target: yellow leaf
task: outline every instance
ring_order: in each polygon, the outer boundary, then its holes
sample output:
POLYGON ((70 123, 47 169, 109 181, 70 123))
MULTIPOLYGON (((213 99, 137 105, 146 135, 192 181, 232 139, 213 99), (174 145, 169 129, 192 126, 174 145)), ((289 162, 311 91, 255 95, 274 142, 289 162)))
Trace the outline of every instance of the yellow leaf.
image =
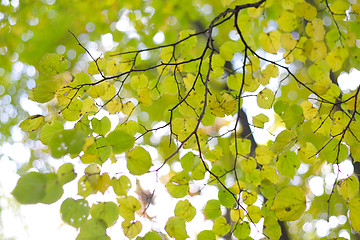
POLYGON ((149 106, 152 105, 154 98, 154 96, 150 88, 144 87, 146 88, 141 88, 138 92, 138 98, 139 102, 145 106, 149 106))
POLYGON ((281 43, 281 45, 284 49, 288 50, 292 50, 296 47, 297 41, 298 40, 293 39, 291 33, 285 33, 283 34, 282 34, 280 39, 281 43))
POLYGON ((327 53, 327 47, 324 41, 318 41, 313 43, 310 55, 310 59, 313 61, 319 61, 324 59, 327 53))
POLYGON ((89 96, 93 98, 97 98, 103 96, 105 94, 105 90, 104 85, 100 84, 95 84, 97 85, 93 85, 88 91, 89 96))
POLYGON ((26 132, 30 132, 35 130, 39 128, 44 122, 44 116, 40 115, 34 115, 27 118, 27 119, 20 123, 19 127, 24 131, 26 132))
POLYGON ((134 111, 135 105, 130 101, 125 103, 122 106, 122 111, 125 115, 129 115, 134 111))
POLYGON ((88 98, 83 101, 83 105, 81 109, 81 113, 86 114, 92 115, 96 113, 98 111, 98 107, 95 106, 95 102, 94 99, 90 98, 88 98))
POLYGON ((316 41, 323 41, 325 36, 325 28, 322 20, 317 18, 307 23, 306 28, 306 32, 308 36, 313 38, 315 42, 316 41))
POLYGON ((114 99, 109 102, 108 102, 106 106, 109 113, 110 114, 115 114, 121 111, 122 110, 122 106, 120 102, 119 102, 114 99))
POLYGON ((268 33, 261 32, 259 36, 259 41, 261 45, 264 50, 270 53, 276 54, 278 51, 280 47, 280 40, 281 34, 279 31, 275 30, 268 33))
POLYGON ((260 108, 269 109, 271 108, 275 97, 274 93, 269 89, 265 88, 260 92, 258 93, 257 98, 257 103, 260 108))
POLYGON ((303 102, 302 101, 301 105, 305 119, 309 120, 310 119, 314 118, 316 115, 318 111, 318 109, 314 108, 312 104, 312 103, 307 100, 303 102))
POLYGON ((304 1, 305 2, 297 3, 294 7, 294 11, 295 15, 296 15, 300 17, 304 18, 309 21, 313 20, 316 17, 317 13, 317 9, 312 5, 304 1))
MULTIPOLYGON (((295 14, 293 12, 287 11, 283 11, 280 16, 277 20, 278 25, 280 30, 287 32, 291 32, 295 30, 298 26, 299 23, 297 18, 295 14)), ((288 2, 290 1, 286 1, 284 2, 288 2)))

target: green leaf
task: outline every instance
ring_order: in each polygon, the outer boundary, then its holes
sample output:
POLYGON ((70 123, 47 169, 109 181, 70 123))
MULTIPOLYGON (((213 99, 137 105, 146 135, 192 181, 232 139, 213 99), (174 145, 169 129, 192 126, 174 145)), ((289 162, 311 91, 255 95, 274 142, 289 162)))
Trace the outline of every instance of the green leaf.
POLYGON ((39 135, 39 139, 43 144, 48 145, 49 145, 51 139, 55 133, 62 131, 64 128, 63 124, 59 121, 48 121, 41 129, 39 135))
POLYGON ((53 173, 46 173, 45 176, 47 177, 46 182, 46 192, 44 198, 41 199, 41 202, 46 204, 50 204, 55 202, 60 199, 64 192, 61 184, 59 184, 57 175, 53 173))
POLYGON ((216 219, 215 218, 214 224, 212 230, 215 234, 219 236, 223 236, 228 233, 231 229, 231 226, 227 224, 225 217, 222 216, 216 219))
POLYGON ((177 240, 184 240, 189 237, 187 234, 185 227, 185 221, 183 218, 176 216, 177 217, 173 217, 169 218, 166 224, 165 229, 167 233, 168 233, 170 237, 174 237, 177 240))
POLYGON ((69 163, 65 163, 59 167, 57 174, 59 184, 63 185, 75 179, 77 175, 74 170, 74 168, 73 164, 69 163))
POLYGON ((306 208, 306 202, 305 195, 301 188, 294 186, 290 186, 282 189, 275 197, 274 202, 271 208, 271 210, 275 212, 276 217, 281 221, 293 221, 299 219, 303 214, 306 208))
POLYGON ((78 155, 83 149, 84 143, 85 145, 85 140, 86 134, 82 131, 74 129, 70 130, 65 130, 58 132, 52 136, 50 143, 50 148, 52 156, 56 158, 60 158, 66 154, 67 153, 78 155))
POLYGON ((174 212, 176 217, 177 216, 182 217, 185 221, 189 222, 194 218, 196 214, 196 210, 195 207, 193 207, 187 199, 183 201, 178 201, 178 203, 176 204, 174 212))
POLYGON ((51 100, 55 97, 55 94, 59 87, 58 82, 53 80, 48 80, 46 81, 42 81, 39 83, 37 83, 36 87, 31 89, 29 93, 29 99, 36 102, 41 103, 45 103, 51 100))
POLYGON ((233 56, 236 52, 238 48, 237 45, 237 43, 233 41, 228 41, 226 42, 220 46, 220 56, 227 61, 231 61, 233 58, 233 56))
POLYGON ((141 175, 148 172, 151 166, 153 165, 152 162, 150 154, 143 148, 139 146, 137 146, 130 151, 129 151, 126 158, 127 162, 127 167, 130 173, 136 175, 141 175))
POLYGON ((142 230, 142 226, 141 222, 137 221, 133 222, 131 222, 127 220, 123 221, 122 225, 125 236, 131 239, 138 235, 141 231, 142 230))
POLYGON ((111 186, 113 187, 114 191, 117 195, 124 196, 126 196, 128 191, 131 187, 131 183, 128 177, 124 175, 123 175, 118 179, 114 177, 111 180, 111 186))
POLYGON ((181 198, 187 195, 189 190, 189 184, 190 178, 188 174, 184 172, 180 172, 182 173, 178 173, 171 178, 166 185, 165 185, 169 192, 172 197, 177 198, 181 198))
POLYGON ((236 201, 232 194, 230 194, 227 190, 223 189, 220 189, 218 192, 218 198, 221 204, 222 205, 228 208, 232 208, 236 201))
POLYGON ((205 216, 209 219, 215 219, 221 215, 220 206, 220 201, 218 200, 212 199, 214 200, 209 200, 206 204, 206 205, 204 209, 205 216))
POLYGON ((239 224, 237 224, 234 226, 234 230, 233 232, 234 236, 238 238, 239 239, 245 239, 249 236, 251 231, 249 222, 243 222, 239 224))
POLYGON ((272 239, 280 239, 281 235, 282 235, 281 228, 276 218, 277 217, 265 217, 264 224, 264 234, 265 234, 272 239))
POLYGON ((100 135, 104 136, 109 132, 111 127, 111 123, 108 117, 104 116, 101 120, 94 118, 91 120, 92 127, 95 133, 99 134, 100 135))
POLYGON ((120 204, 119 209, 119 214, 126 220, 130 221, 135 219, 135 212, 141 208, 141 204, 140 204, 139 200, 132 196, 127 196, 129 197, 118 198, 117 201, 120 204))
POLYGON ((21 122, 19 126, 22 130, 26 132, 30 132, 35 130, 39 128, 44 122, 44 116, 40 115, 34 115, 27 118, 27 119, 21 122))
POLYGON ((279 156, 277 161, 276 164, 277 169, 279 172, 281 174, 290 178, 292 178, 295 176, 296 172, 299 167, 301 162, 300 161, 296 153, 292 151, 289 151, 279 156))
POLYGON ((137 237, 136 240, 162 240, 161 236, 156 232, 153 231, 151 232, 146 233, 144 237, 137 237))
POLYGON ((275 96, 273 92, 269 89, 265 88, 260 92, 258 93, 257 98, 257 103, 260 108, 269 109, 272 107, 274 100, 275 96))
POLYGON ((197 236, 197 240, 215 240, 216 238, 216 236, 214 232, 210 230, 204 230, 200 232, 197 236))
POLYGON ((112 147, 114 153, 117 154, 128 151, 129 150, 133 147, 135 142, 134 137, 123 131, 117 130, 111 132, 107 135, 106 139, 112 147))
POLYGON ((64 200, 61 206, 60 211, 62 220, 70 225, 75 227, 78 228, 86 221, 89 214, 90 210, 88 202, 84 199, 75 200, 71 198, 66 198, 68 199, 64 200))
POLYGON ((181 165, 184 171, 189 172, 193 170, 196 166, 195 161, 195 157, 194 153, 190 152, 188 152, 180 159, 181 165))
POLYGON ((77 236, 76 240, 111 240, 109 239, 111 238, 106 235, 106 224, 101 220, 92 218, 87 221, 81 226, 79 235, 77 236))
POLYGON ((291 129, 296 128, 304 119, 303 112, 302 108, 298 105, 290 105, 282 115, 281 117, 285 123, 286 127, 286 128, 291 129))
POLYGON ((46 194, 46 189, 47 179, 46 175, 36 172, 30 172, 23 176, 19 179, 15 188, 12 192, 12 194, 15 198, 16 200, 22 204, 32 204, 40 202, 45 196, 46 194))
POLYGON ((262 114, 259 114, 253 117, 253 125, 256 127, 260 128, 264 128, 264 124, 269 121, 269 119, 266 115, 261 113, 262 114))
POLYGON ((92 217, 95 218, 100 219, 106 223, 106 227, 110 227, 110 226, 114 225, 119 216, 119 212, 118 207, 114 202, 101 202, 97 204, 94 204, 91 208, 90 212, 92 217))
POLYGON ((290 150, 291 147, 294 146, 298 139, 295 131, 294 130, 290 130, 286 129, 279 133, 278 135, 275 140, 275 141, 272 146, 272 151, 278 154, 290 150))
POLYGON ((59 54, 49 54, 49 53, 45 55, 40 62, 39 67, 40 71, 45 74, 49 75, 53 75, 58 74, 63 72, 67 69, 69 65, 69 61, 59 54))

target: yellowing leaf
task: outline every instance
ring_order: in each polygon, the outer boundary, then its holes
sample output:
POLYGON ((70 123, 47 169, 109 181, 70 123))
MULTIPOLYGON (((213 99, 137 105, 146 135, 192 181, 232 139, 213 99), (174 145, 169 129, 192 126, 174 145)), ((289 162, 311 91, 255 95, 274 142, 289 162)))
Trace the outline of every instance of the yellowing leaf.
POLYGON ((318 109, 314 108, 312 104, 312 103, 307 100, 303 102, 302 101, 301 105, 305 119, 309 120, 310 119, 314 118, 316 115, 318 111, 318 109))
POLYGON ((117 201, 120 204, 119 209, 119 214, 126 220, 130 221, 135 219, 135 212, 141 208, 141 204, 139 200, 132 196, 127 196, 129 197, 118 198, 117 201))
POLYGON ((336 20, 342 20, 346 14, 345 15, 345 11, 349 9, 349 5, 348 1, 341 0, 337 0, 330 4, 330 9, 332 12, 332 13, 336 20))
POLYGON ((273 161, 274 157, 275 156, 273 151, 268 147, 263 145, 258 145, 256 148, 255 153, 256 151, 256 160, 259 164, 263 164, 262 165, 271 163, 273 161))
POLYGON ((276 217, 281 221, 293 221, 299 219, 303 214, 306 208, 306 202, 305 195, 301 188, 294 186, 291 186, 284 188, 276 194, 272 207, 271 205, 271 210, 275 212, 276 217))
POLYGON ((132 114, 133 110, 134 112, 135 107, 134 103, 133 103, 130 101, 127 102, 122 105, 122 112, 126 115, 128 115, 132 114))
POLYGON ((145 106, 149 106, 152 105, 154 98, 154 96, 150 88, 144 87, 146 88, 141 88, 138 92, 138 98, 139 102, 145 106))
POLYGON ((352 228, 356 231, 360 231, 360 197, 357 197, 350 199, 348 203, 347 202, 350 211, 349 212, 349 220, 350 218, 352 228))
POLYGON ((98 180, 96 187, 93 188, 98 191, 99 191, 104 194, 106 190, 107 190, 110 185, 110 178, 108 174, 109 173, 105 173, 101 174, 98 180))
POLYGON ((146 75, 142 74, 140 75, 136 75, 132 77, 131 78, 130 83, 131 87, 135 90, 140 90, 138 89, 143 88, 147 87, 148 83, 148 79, 146 75))
POLYGON ((248 213, 247 216, 249 216, 252 220, 254 223, 258 223, 261 219, 262 218, 262 214, 260 208, 258 206, 252 205, 250 207, 249 205, 247 209, 248 213))
POLYGON ((27 118, 27 119, 21 122, 19 126, 22 130, 26 132, 30 132, 35 130, 39 128, 44 122, 44 116, 40 115, 34 115, 27 118))
POLYGON ((104 85, 100 84, 96 84, 91 87, 90 88, 88 91, 89 96, 93 98, 97 98, 103 96, 105 94, 105 90, 104 85))
POLYGON ((316 155, 318 150, 316 148, 311 142, 306 142, 305 146, 300 147, 300 148, 297 153, 300 160, 305 163, 307 164, 311 164, 315 162, 317 159, 315 155, 316 155))
POLYGON ((236 105, 236 101, 230 94, 226 93, 222 93, 220 96, 216 96, 214 95, 210 96, 209 103, 210 110, 213 115, 220 117, 224 117, 226 113, 226 115, 227 115, 231 114, 234 110, 236 105))
POLYGON ((130 173, 136 175, 141 175, 148 172, 150 168, 153 164, 149 153, 143 148, 139 146, 137 146, 130 151, 129 151, 126 158, 127 162, 127 167, 130 173))
POLYGON ((313 38, 315 42, 319 41, 323 41, 325 36, 325 28, 322 20, 317 18, 316 18, 306 24, 306 32, 308 36, 313 38))
POLYGON ((183 218, 176 216, 177 217, 173 217, 169 218, 166 224, 165 229, 169 236, 174 238, 177 240, 184 240, 188 238, 189 237, 187 234, 185 227, 185 221, 183 218))
POLYGON ((275 98, 274 92, 269 89, 265 88, 260 92, 258 93, 257 98, 257 103, 260 108, 269 109, 272 107, 273 102, 275 98))
POLYGON ((180 201, 176 204, 174 212, 175 214, 175 216, 177 216, 181 217, 188 222, 189 222, 195 217, 196 211, 195 206, 194 208, 186 198, 184 201, 180 201))
POLYGON ((212 230, 215 234, 219 236, 223 236, 231 230, 231 226, 227 224, 226 219, 222 216, 216 219, 215 220, 212 230))
POLYGON ((359 194, 359 182, 357 178, 358 177, 352 176, 349 177, 338 181, 337 186, 339 193, 345 200, 348 200, 354 197, 359 194))
POLYGON ((82 105, 81 112, 83 114, 93 115, 94 114, 98 111, 98 107, 95 104, 95 103, 94 99, 90 98, 88 98, 84 100, 82 105))
POLYGON ((118 179, 114 177, 111 180, 111 185, 113 188, 115 193, 118 195, 126 196, 128 191, 131 187, 131 183, 129 179, 129 178, 124 175, 123 175, 118 179))
POLYGON ((320 61, 324 59, 327 53, 327 48, 325 43, 323 42, 325 41, 317 41, 315 42, 314 42, 312 47, 310 55, 310 59, 314 61, 320 61))
POLYGON ((294 8, 294 14, 298 16, 304 18, 309 21, 314 20, 317 14, 317 10, 316 7, 315 7, 309 3, 305 2, 300 2, 302 3, 297 3, 294 8))
POLYGON ((295 14, 293 12, 287 11, 283 11, 280 16, 277 20, 278 25, 280 30, 284 31, 285 32, 289 32, 293 31, 297 28, 299 23, 297 18, 295 14))
POLYGON ((111 101, 106 104, 106 107, 110 115, 111 114, 115 114, 121 111, 122 110, 122 106, 120 102, 119 102, 114 99, 111 100, 111 101))
POLYGON ((275 30, 268 33, 262 32, 260 33, 259 37, 259 41, 261 45, 264 50, 270 53, 276 54, 277 53, 279 49, 281 44, 280 41, 281 34, 280 32, 275 30))
POLYGON ((296 47, 297 41, 298 40, 293 39, 291 35, 291 33, 286 33, 282 34, 280 39, 281 43, 281 45, 284 49, 288 50, 292 50, 296 47))
POLYGON ((123 221, 122 225, 125 236, 131 239, 138 235, 141 231, 142 230, 142 226, 141 222, 137 221, 133 222, 131 222, 127 220, 123 221))
POLYGON ((230 213, 230 217, 232 221, 236 222, 241 221, 244 217, 244 211, 240 208, 236 209, 232 208, 234 209, 231 209, 230 213))

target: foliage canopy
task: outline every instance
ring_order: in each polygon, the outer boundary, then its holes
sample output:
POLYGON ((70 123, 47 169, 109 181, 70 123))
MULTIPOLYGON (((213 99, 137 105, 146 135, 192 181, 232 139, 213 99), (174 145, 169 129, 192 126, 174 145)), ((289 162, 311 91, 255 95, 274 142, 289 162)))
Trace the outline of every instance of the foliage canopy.
MULTIPOLYGON (((350 0, 280 0, 250 0, 118 1, 109 1, 97 4, 48 2, 33 29, 37 33, 26 40, 18 60, 36 66, 36 86, 27 93, 29 99, 40 104, 44 112, 26 118, 18 126, 40 147, 34 147, 32 159, 56 158, 64 163, 54 171, 41 169, 24 173, 13 191, 14 196, 21 204, 50 203, 58 201, 63 195, 63 185, 76 182, 79 194, 63 200, 60 211, 63 221, 80 230, 77 239, 110 239, 106 230, 116 224, 121 224, 123 234, 130 239, 164 239, 168 236, 178 240, 190 238, 205 239, 227 238, 248 239, 263 237, 270 239, 305 237, 310 239, 315 236, 315 222, 333 217, 347 220, 338 222, 328 231, 328 238, 342 237, 341 232, 346 229, 349 236, 360 230, 358 163, 360 159, 360 109, 359 86, 352 90, 340 88, 338 80, 341 73, 359 69, 360 4, 350 0), (176 205, 163 226, 152 227, 159 219, 151 210, 156 204, 159 191, 167 191, 176 205), (315 194, 310 182, 318 176, 326 180, 321 194, 315 194), (211 221, 211 227, 199 228, 194 234, 186 230, 194 221, 211 221), (37 32, 44 26, 49 29, 54 26, 53 18, 64 24, 45 34, 50 38, 44 41, 37 32), (253 135, 257 132, 270 135, 270 139, 264 144, 257 144, 253 135), (342 169, 346 162, 351 162, 356 172, 342 169), (92 199, 101 195, 114 197, 92 203, 92 199), (141 186, 146 180, 156 183, 145 190, 141 186), (41 44, 61 44, 56 54, 53 46, 45 47, 41 44), (215 198, 203 194, 209 189, 215 192, 215 198), (30 60, 31 48, 38 49, 36 56, 30 60), (75 18, 62 15, 62 11, 77 14, 75 18), (105 44, 108 37, 117 44, 105 44), (251 108, 258 112, 250 117, 251 108)), ((9 6, 4 11, 9 22, 0 29, 13 37, 21 23, 11 25, 11 18, 30 11, 30 4, 25 1, 16 10, 9 6)), ((8 46, 5 55, 19 51, 16 46, 8 46)))

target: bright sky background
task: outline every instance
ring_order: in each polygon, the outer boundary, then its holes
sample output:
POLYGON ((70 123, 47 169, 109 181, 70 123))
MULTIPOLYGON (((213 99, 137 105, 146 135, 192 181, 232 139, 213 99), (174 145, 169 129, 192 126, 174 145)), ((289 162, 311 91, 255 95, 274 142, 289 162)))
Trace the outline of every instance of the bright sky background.
MULTIPOLYGON (((14 188, 19 177, 16 173, 17 167, 29 160, 30 154, 28 149, 23 144, 23 135, 18 127, 14 127, 12 131, 15 144, 5 143, 0 149, 4 155, 0 160, 0 197, 0 204, 3 209, 1 215, 1 222, 4 228, 5 239, 13 237, 18 240, 52 240, 75 239, 77 232, 72 226, 62 223, 59 211, 62 201, 70 196, 76 196, 77 190, 77 180, 64 186, 65 193, 63 197, 55 203, 50 205, 43 204, 27 205, 18 206, 12 197, 11 192, 14 188)), ((156 225, 164 227, 167 219, 173 212, 176 202, 171 198, 162 184, 156 182, 157 178, 151 173, 141 177, 143 188, 153 190, 156 185, 156 207, 149 209, 148 215, 163 215, 163 220, 160 216, 156 225)), ((324 178, 320 176, 313 177, 310 181, 310 189, 314 195, 321 195, 331 188, 336 176, 328 166, 323 171, 324 178)), ((344 223, 346 216, 332 216, 329 223, 322 220, 308 224, 303 227, 309 230, 316 228, 318 236, 325 236, 330 229, 344 223)), ((360 72, 353 69, 350 74, 342 73, 338 80, 340 88, 344 91, 355 90, 360 84, 360 72)), ((195 238, 194 233, 199 231, 199 223, 203 229, 212 229, 212 221, 208 220, 205 221, 202 213, 198 212, 194 220, 186 226, 191 239, 195 238)), ((217 197, 217 192, 214 187, 208 186, 202 190, 202 195, 188 199, 198 210, 204 207, 203 194, 209 199, 217 197)), ((128 33, 131 37, 137 37, 135 31, 129 24, 127 17, 123 16, 116 25, 117 30, 128 33)), ((244 104, 249 120, 260 112, 265 111, 245 99, 244 104)), ((21 105, 32 115, 42 113, 41 109, 34 103, 24 98, 21 105)), ((257 142, 264 143, 272 136, 263 130, 254 129, 254 135, 257 142)), ((110 50, 115 44, 112 39, 112 35, 108 32, 101 39, 104 50, 110 50)), ((343 172, 341 178, 353 172, 353 167, 350 161, 344 161, 340 167, 343 172)), ((107 234, 114 239, 122 234, 119 220, 117 226, 113 226, 111 231, 107 234)), ((115 198, 108 194, 98 194, 89 200, 95 202, 96 196, 99 200, 115 198)), ((67 158, 60 160, 50 160, 56 170, 61 164, 71 160, 67 158)), ((160 32, 154 37, 154 41, 157 45, 164 41, 164 34, 160 32)), ((89 43, 87 46, 95 57, 101 54, 93 47, 98 45, 89 43)), ((298 171, 306 171, 308 167, 304 163, 298 171)), ((77 166, 76 171, 81 175, 83 171, 82 166, 77 166)), ((263 236, 255 232, 251 235, 257 239, 263 236)), ((340 236, 350 239, 349 234, 345 231, 340 236)), ((139 236, 143 236, 149 227, 143 226, 144 231, 139 236)), ((109 164, 105 164, 104 169, 111 171, 109 164)), ((164 176, 168 170, 165 166, 163 172, 164 176)), ((297 180, 295 176, 292 181, 295 185, 297 180)), ((151 150, 153 160, 157 158, 151 150)), ((117 120, 112 120, 114 127, 117 120)), ((273 117, 267 125, 272 124, 273 117)), ((132 192, 136 184, 133 182, 132 192)), ((119 161, 123 166, 125 161, 119 161)))

